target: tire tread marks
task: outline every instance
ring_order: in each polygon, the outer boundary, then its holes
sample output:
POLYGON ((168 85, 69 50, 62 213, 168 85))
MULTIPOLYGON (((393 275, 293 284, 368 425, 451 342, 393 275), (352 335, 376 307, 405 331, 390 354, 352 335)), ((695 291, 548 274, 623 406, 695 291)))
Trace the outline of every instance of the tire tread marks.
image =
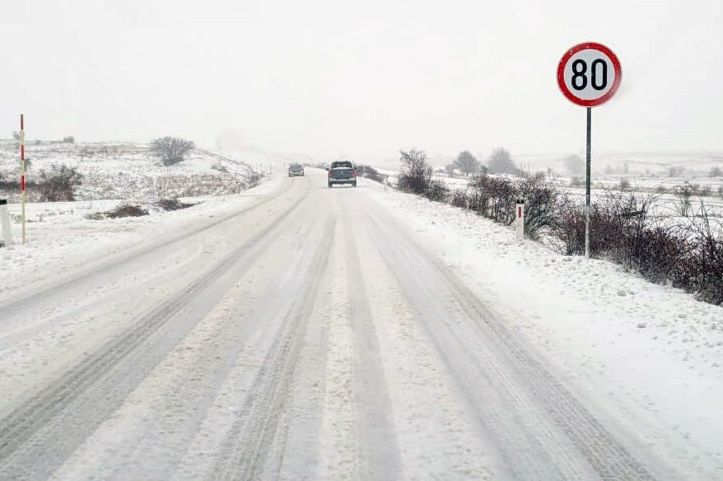
MULTIPOLYGON (((263 241, 271 237, 284 220, 303 205, 303 200, 280 214, 248 241, 235 249, 194 282, 181 290, 171 298, 136 321, 127 331, 115 338, 70 369, 58 379, 32 396, 0 420, 0 479, 36 479, 39 474, 47 475, 70 454, 84 438, 80 436, 72 437, 71 432, 83 431, 86 436, 95 429, 112 410, 118 407, 128 393, 132 391, 142 380, 152 367, 139 362, 134 369, 146 369, 124 382, 114 394, 94 392, 94 387, 120 362, 142 346, 147 339, 166 325, 219 277, 243 260, 249 263, 255 261, 254 250, 263 247, 263 241), (87 395, 98 398, 102 403, 94 417, 82 412, 83 404, 80 398, 87 395), (45 464, 30 466, 34 458, 46 460, 45 464)), ((163 358, 156 353, 154 362, 163 358)))

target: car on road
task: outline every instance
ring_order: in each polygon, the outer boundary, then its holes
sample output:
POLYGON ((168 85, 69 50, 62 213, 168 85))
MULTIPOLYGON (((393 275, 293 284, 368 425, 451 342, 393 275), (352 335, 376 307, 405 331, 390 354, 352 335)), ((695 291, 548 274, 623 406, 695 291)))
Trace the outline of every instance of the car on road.
POLYGON ((293 163, 289 165, 288 174, 289 177, 296 176, 304 176, 304 169, 303 165, 297 163, 293 163))
POLYGON ((357 185, 357 173, 355 167, 351 161, 333 161, 328 171, 328 187, 331 188, 336 184, 350 184, 355 188, 357 185))

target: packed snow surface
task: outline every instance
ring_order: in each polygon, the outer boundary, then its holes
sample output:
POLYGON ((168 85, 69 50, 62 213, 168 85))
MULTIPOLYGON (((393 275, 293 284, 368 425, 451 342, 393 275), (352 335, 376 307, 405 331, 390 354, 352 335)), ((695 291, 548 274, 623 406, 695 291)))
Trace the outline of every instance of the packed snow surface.
POLYGON ((305 177, 275 179, 238 194, 207 199, 185 210, 130 219, 87 220, 84 203, 60 206, 30 227, 29 244, 0 249, 0 479, 110 480, 286 479, 291 480, 723 480, 723 417, 723 310, 671 288, 651 284, 606 262, 561 256, 534 242, 515 242, 513 232, 462 210, 396 192, 362 179, 358 188, 326 188, 325 172, 308 168, 305 177))

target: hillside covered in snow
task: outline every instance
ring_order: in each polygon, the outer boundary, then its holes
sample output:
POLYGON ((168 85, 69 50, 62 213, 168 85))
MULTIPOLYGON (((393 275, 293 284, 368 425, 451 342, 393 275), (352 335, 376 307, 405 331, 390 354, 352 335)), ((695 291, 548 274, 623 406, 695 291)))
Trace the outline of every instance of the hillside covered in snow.
MULTIPOLYGON (((151 151, 147 144, 120 142, 88 143, 65 143, 57 141, 31 141, 26 144, 26 158, 28 162, 29 202, 41 200, 38 190, 31 187, 40 180, 42 171, 49 171, 54 166, 64 165, 76 169, 83 176, 80 184, 75 191, 75 198, 79 200, 112 200, 119 199, 146 202, 161 198, 187 197, 238 193, 256 184, 269 165, 261 154, 229 157, 198 148, 192 150, 182 162, 166 167, 151 151)), ((18 197, 19 163, 17 141, 3 140, 0 144, 0 196, 8 198, 13 203, 18 197)))

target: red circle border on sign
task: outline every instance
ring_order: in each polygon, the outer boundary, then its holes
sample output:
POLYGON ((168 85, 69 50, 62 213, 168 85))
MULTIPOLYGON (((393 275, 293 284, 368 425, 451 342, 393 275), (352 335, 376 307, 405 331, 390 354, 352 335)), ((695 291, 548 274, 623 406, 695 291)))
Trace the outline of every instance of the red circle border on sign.
POLYGON ((620 62, 616 55, 607 47, 599 43, 593 42, 586 42, 577 45, 568 50, 563 56, 558 64, 557 75, 558 86, 565 97, 572 102, 578 105, 586 107, 594 107, 602 104, 609 100, 616 92, 622 79, 622 71, 620 62), (612 62, 615 73, 615 79, 611 88, 606 94, 596 99, 588 100, 582 99, 574 95, 567 87, 564 80, 564 68, 568 60, 574 55, 582 50, 588 49, 598 50, 607 56, 612 62))

